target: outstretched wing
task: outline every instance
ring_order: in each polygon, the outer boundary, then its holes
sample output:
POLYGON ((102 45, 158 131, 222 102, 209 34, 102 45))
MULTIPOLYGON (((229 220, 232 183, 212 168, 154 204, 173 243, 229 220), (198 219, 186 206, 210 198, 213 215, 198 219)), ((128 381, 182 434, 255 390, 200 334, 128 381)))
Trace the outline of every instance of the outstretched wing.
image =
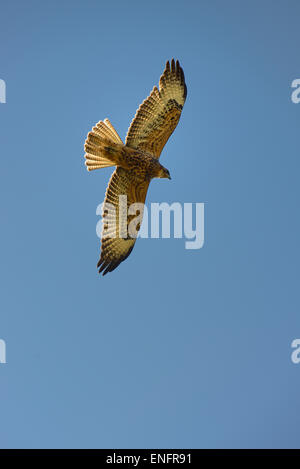
POLYGON ((126 144, 130 147, 146 151, 159 158, 162 150, 164 146, 176 127, 180 118, 181 113, 187 94, 187 89, 184 77, 184 73, 178 61, 176 63, 173 58, 170 65, 168 61, 159 82, 159 90, 155 86, 150 95, 140 106, 129 128, 126 139, 126 144))
POLYGON ((100 260, 97 265, 99 272, 103 272, 103 275, 114 270, 123 261, 127 258, 133 249, 140 226, 143 215, 144 204, 149 184, 149 181, 143 181, 137 180, 133 173, 118 166, 112 175, 107 188, 103 208, 103 223, 102 240, 100 260), (140 204, 137 206, 132 206, 132 204, 140 204))

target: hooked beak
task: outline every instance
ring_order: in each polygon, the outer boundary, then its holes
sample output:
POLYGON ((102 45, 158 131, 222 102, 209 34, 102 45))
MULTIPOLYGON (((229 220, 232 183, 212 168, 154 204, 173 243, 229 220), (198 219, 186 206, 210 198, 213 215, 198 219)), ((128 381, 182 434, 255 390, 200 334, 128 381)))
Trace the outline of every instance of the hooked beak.
POLYGON ((170 181, 172 179, 170 175, 169 174, 168 178, 170 181))

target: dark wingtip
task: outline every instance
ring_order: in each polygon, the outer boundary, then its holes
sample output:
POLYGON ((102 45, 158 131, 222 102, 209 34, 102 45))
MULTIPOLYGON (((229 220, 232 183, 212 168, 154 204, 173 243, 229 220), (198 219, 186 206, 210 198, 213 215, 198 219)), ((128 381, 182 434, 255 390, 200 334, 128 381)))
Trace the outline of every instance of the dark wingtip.
POLYGON ((184 99, 186 99, 187 95, 187 87, 185 83, 184 88, 184 99))
POLYGON ((128 250, 128 252, 124 255, 116 259, 104 259, 101 254, 99 262, 98 260, 97 267, 100 275, 101 272, 103 276, 107 274, 109 272, 111 272, 117 268, 124 260, 128 258, 133 249, 134 245, 132 245, 128 250))
POLYGON ((167 61, 166 66, 172 73, 176 73, 177 77, 179 78, 181 82, 184 87, 184 99, 186 99, 187 95, 187 85, 186 87, 184 72, 182 68, 178 59, 175 60, 173 57, 171 60, 171 67, 169 61, 167 61))

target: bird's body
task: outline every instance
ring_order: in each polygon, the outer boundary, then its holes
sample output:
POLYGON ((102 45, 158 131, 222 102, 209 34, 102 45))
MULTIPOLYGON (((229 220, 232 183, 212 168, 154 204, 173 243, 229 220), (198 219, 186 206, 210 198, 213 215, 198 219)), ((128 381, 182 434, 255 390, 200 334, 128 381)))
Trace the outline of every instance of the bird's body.
MULTIPOLYGON (((98 264, 99 272, 103 271, 103 275, 115 269, 122 261, 126 259, 132 250, 136 239, 136 234, 128 233, 128 227, 133 218, 127 209, 134 204, 139 204, 139 212, 142 212, 149 184, 152 178, 170 178, 169 171, 159 163, 159 159, 162 149, 178 123, 187 93, 183 72, 178 61, 171 60, 171 67, 168 61, 165 70, 160 80, 160 90, 154 87, 149 97, 143 102, 131 124, 124 144, 108 119, 99 122, 88 135, 85 145, 86 166, 89 171, 106 167, 117 166, 107 188, 103 212, 104 225, 103 230, 101 254, 98 264), (126 195, 126 211, 122 209, 120 199, 126 195), (114 216, 114 229, 109 223, 114 216)), ((141 227, 139 222, 136 231, 141 227)), ((141 218, 144 213, 140 213, 141 218)))
POLYGON ((149 181, 153 178, 158 177, 164 172, 165 168, 160 163, 158 159, 151 154, 145 151, 142 151, 131 148, 123 144, 109 144, 103 148, 102 154, 109 160, 117 166, 121 167, 133 173, 135 178, 142 181, 149 181))

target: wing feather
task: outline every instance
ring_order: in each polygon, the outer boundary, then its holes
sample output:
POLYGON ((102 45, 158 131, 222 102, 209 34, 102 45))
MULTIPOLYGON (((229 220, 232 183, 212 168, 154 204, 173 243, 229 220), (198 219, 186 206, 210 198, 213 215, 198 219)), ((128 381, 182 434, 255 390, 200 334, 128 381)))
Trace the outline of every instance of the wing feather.
POLYGON ((159 82, 159 90, 155 86, 148 97, 140 106, 129 128, 126 139, 126 144, 130 147, 149 152, 159 159, 162 150, 178 123, 187 94, 187 88, 185 82, 184 73, 178 61, 171 60, 171 65, 168 61, 159 82))
MULTIPOLYGON (((129 206, 134 203, 138 202, 144 204, 146 198, 149 182, 137 180, 134 174, 118 166, 112 175, 108 185, 104 202, 102 215, 103 219, 102 242, 100 259, 97 265, 99 269, 99 273, 103 272, 103 275, 114 270, 122 262, 128 257, 132 250, 136 241, 136 237, 132 237, 127 233, 129 223, 134 217, 131 215, 127 216, 129 206), (127 196, 126 205, 120 203, 120 196, 127 196)), ((142 211, 141 217, 144 215, 142 211)))

